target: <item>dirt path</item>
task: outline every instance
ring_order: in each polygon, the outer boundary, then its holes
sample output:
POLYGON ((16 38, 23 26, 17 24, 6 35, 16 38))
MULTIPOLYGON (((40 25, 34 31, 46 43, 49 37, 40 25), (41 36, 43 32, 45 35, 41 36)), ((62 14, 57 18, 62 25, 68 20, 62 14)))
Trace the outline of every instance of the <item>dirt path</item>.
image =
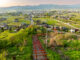
POLYGON ((40 42, 38 39, 38 36, 34 35, 36 36, 33 36, 33 60, 48 60, 47 57, 47 55, 40 42))

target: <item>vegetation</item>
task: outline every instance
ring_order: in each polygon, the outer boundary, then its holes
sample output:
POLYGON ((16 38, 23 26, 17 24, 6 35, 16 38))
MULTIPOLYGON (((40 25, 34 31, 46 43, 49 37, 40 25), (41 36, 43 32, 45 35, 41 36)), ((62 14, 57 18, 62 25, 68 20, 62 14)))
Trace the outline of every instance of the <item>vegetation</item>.
POLYGON ((38 36, 41 43, 47 54, 48 59, 51 60, 79 60, 80 58, 80 29, 79 30, 80 26, 80 22, 79 20, 80 14, 79 12, 71 11, 59 11, 55 10, 57 11, 52 11, 41 13, 31 13, 35 16, 33 17, 32 17, 28 14, 24 14, 20 12, 14 13, 6 13, 2 15, 0 15, 0 60, 33 60, 32 57, 33 48, 31 47, 33 46, 32 41, 33 40, 32 37, 33 36, 36 34, 36 35, 40 35, 38 36), (29 24, 32 23, 34 24, 29 24), (47 39, 47 44, 46 42, 47 39), (5 17, 7 18, 4 18, 5 17))
POLYGON ((16 33, 10 33, 8 31, 5 31, 5 32, 1 33, 1 37, 0 37, 2 40, 0 40, 0 60, 6 60, 7 59, 7 60, 12 60, 13 58, 16 58, 18 60, 19 59, 19 60, 26 60, 26 59, 32 60, 32 57, 31 57, 32 56, 32 38, 31 38, 33 33, 33 28, 30 28, 30 27, 28 28, 20 30, 19 32, 16 33), (6 34, 7 33, 7 35, 5 37, 4 34, 6 34), (3 56, 1 57, 1 56, 3 56), (3 37, 4 37, 4 38, 3 37), (3 39, 2 38, 3 38, 3 39), (5 57, 5 58, 4 57, 5 57))

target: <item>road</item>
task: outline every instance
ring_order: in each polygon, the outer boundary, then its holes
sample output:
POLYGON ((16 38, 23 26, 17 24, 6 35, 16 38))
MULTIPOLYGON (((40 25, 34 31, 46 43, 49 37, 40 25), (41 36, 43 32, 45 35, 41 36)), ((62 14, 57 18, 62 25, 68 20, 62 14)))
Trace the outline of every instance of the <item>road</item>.
POLYGON ((71 27, 72 28, 79 29, 80 31, 80 28, 75 27, 71 25, 68 23, 66 23, 62 21, 58 20, 54 19, 59 22, 67 25, 71 27))

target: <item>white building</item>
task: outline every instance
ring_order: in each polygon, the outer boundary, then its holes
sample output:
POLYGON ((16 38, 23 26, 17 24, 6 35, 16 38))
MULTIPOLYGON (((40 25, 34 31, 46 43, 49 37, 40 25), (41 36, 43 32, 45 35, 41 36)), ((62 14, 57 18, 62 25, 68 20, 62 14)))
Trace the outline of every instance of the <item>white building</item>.
POLYGON ((75 29, 71 29, 70 32, 73 33, 75 32, 75 29))

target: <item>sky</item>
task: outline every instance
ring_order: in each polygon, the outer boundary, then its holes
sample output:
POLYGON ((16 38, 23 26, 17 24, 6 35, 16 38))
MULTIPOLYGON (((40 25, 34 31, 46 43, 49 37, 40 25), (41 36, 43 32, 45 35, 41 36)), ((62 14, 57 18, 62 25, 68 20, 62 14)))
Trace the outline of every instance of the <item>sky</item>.
POLYGON ((69 5, 76 4, 80 4, 80 0, 0 0, 0 7, 6 7, 15 6, 19 6, 30 5, 34 5, 47 4, 52 4, 65 5, 69 5))

